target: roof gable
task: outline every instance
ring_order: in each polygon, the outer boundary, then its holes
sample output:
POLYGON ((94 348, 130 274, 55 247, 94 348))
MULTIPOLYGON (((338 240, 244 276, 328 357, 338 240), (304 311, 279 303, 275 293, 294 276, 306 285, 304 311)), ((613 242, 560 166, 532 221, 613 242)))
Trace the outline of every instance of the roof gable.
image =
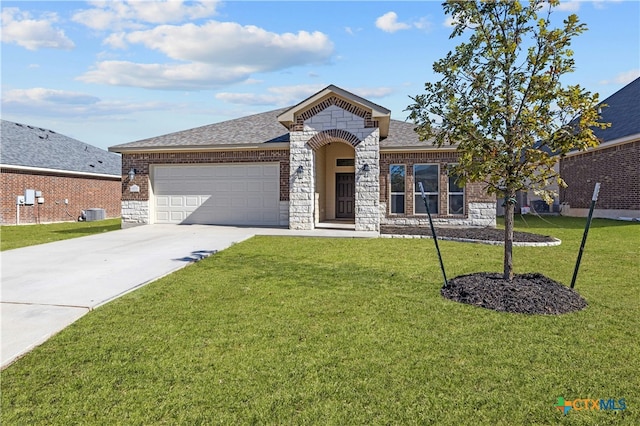
POLYGON ((380 136, 384 137, 388 136, 390 116, 390 110, 387 109, 349 92, 333 85, 329 86, 285 111, 278 116, 278 121, 288 129, 292 131, 301 131, 304 121, 331 106, 335 105, 347 111, 364 119, 366 127, 378 127, 380 130, 380 136))
POLYGON ((1 120, 1 163, 8 166, 27 167, 72 172, 100 174, 121 176, 121 157, 96 147, 60 134, 50 130, 5 120, 1 120))

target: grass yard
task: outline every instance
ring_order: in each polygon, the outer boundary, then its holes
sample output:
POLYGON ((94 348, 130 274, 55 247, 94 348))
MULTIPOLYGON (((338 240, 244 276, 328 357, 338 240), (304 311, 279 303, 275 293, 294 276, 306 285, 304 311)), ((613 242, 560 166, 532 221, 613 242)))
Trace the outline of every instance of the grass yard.
MULTIPOLYGON (((640 424, 640 383, 639 294, 640 224, 594 219, 576 287, 590 304, 584 311, 560 316, 533 316, 499 313, 449 301, 440 296, 441 274, 432 240, 400 239, 349 239, 258 237, 239 244, 144 287, 90 313, 2 372, 2 424, 56 425, 81 424, 270 424, 369 425, 396 424, 493 425, 548 424, 587 425, 640 424), (553 406, 558 399, 625 399, 627 410, 617 412, 601 410, 572 410, 565 416, 553 406)), ((552 218, 545 221, 532 217, 517 221, 517 230, 549 234, 564 240, 561 246, 544 248, 514 247, 516 273, 537 271, 569 285, 583 230, 585 219, 552 218)), ((449 277, 479 271, 501 271, 502 247, 442 241, 440 245, 449 277)))
POLYGON ((89 235, 121 229, 121 222, 120 218, 99 221, 85 222, 69 222, 48 224, 9 226, 0 226, 0 251, 41 244, 67 239, 75 238, 89 235))

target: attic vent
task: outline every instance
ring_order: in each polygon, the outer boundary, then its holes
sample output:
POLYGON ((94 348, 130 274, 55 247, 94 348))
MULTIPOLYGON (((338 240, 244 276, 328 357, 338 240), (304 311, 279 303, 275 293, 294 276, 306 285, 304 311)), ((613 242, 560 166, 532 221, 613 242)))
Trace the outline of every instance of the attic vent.
POLYGON ((42 128, 39 128, 39 130, 45 132, 46 130, 42 128))
POLYGON ((15 124, 20 127, 24 127, 22 124, 16 123, 15 124))
POLYGON ((89 164, 89 166, 94 168, 96 166, 93 164, 89 164))
POLYGON ((34 129, 34 127, 29 125, 27 127, 30 129, 34 129))
POLYGON ((98 159, 98 163, 103 164, 103 161, 99 160, 98 159))

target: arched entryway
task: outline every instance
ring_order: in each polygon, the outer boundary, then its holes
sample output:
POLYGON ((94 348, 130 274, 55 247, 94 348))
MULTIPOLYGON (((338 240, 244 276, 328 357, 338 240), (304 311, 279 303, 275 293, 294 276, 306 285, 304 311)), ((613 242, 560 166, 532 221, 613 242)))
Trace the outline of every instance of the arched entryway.
POLYGON ((355 224, 355 185, 356 181, 355 164, 355 149, 350 144, 338 138, 314 150, 315 172, 315 223, 338 222, 347 224, 355 224))

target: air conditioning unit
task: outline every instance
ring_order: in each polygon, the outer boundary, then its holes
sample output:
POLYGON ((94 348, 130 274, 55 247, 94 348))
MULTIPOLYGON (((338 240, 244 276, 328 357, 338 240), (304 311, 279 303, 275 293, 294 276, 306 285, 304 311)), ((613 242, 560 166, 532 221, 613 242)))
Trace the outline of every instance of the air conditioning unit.
POLYGON ((106 214, 105 209, 97 208, 92 208, 85 210, 85 213, 86 221, 96 221, 103 220, 106 218, 106 214))

